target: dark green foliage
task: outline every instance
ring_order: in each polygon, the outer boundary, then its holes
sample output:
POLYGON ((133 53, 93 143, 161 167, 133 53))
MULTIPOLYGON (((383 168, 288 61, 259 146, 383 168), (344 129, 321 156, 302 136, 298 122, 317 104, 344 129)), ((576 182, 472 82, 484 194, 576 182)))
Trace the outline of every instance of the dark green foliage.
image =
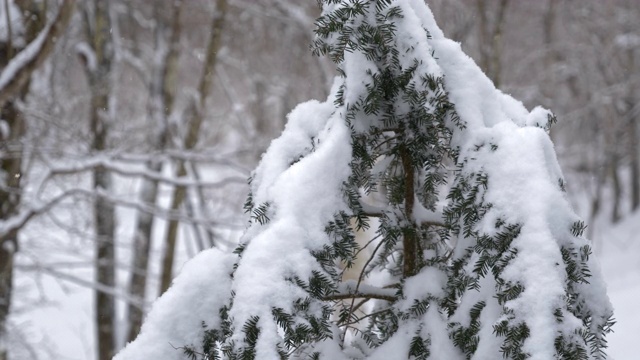
POLYGON ((225 339, 232 334, 230 320, 228 316, 228 307, 223 307, 220 311, 221 324, 219 328, 209 329, 207 325, 203 321, 202 326, 203 330, 202 347, 202 352, 198 352, 194 346, 186 346, 182 348, 185 355, 191 360, 217 360, 221 359, 221 354, 225 354, 229 360, 238 358, 233 354, 232 354, 228 345, 223 343, 225 339))
POLYGON ((287 279, 292 283, 308 292, 311 297, 296 299, 293 305, 294 313, 289 315, 284 309, 278 308, 272 309, 272 314, 275 321, 278 326, 284 332, 284 340, 281 349, 284 354, 292 349, 296 349, 302 345, 317 342, 332 337, 331 329, 329 319, 332 309, 330 305, 326 304, 321 305, 321 311, 322 315, 319 317, 313 315, 310 308, 311 304, 317 300, 322 300, 327 296, 335 292, 334 284, 330 277, 320 272, 314 271, 312 276, 307 282, 297 277, 287 279))
POLYGON ((505 338, 500 350, 503 354, 504 358, 518 360, 522 360, 527 359, 530 355, 522 351, 522 347, 526 338, 529 336, 529 327, 524 323, 519 323, 513 324, 513 317, 511 317, 507 320, 504 320, 493 326, 495 334, 505 338))
POLYGON ((470 312, 470 321, 469 325, 465 327, 458 323, 454 323, 450 324, 451 332, 451 336, 454 344, 462 350, 468 360, 472 357, 476 350, 479 342, 479 338, 478 334, 481 327, 481 323, 479 319, 482 311, 486 305, 485 301, 480 301, 473 306, 470 312))
POLYGON ((399 328, 400 319, 397 313, 391 310, 380 312, 375 312, 371 319, 367 328, 362 337, 373 347, 378 346, 395 334, 399 328))
POLYGON ((258 222, 260 225, 264 225, 270 221, 270 219, 268 216, 269 209, 270 205, 270 203, 266 202, 257 207, 255 207, 250 211, 252 212, 252 216, 251 217, 252 221, 258 222))
POLYGON ((244 360, 255 360, 255 346, 257 342, 260 331, 258 327, 259 317, 257 316, 253 316, 243 325, 242 331, 245 335, 245 342, 246 346, 240 350, 240 355, 237 359, 244 360))
POLYGON ((316 298, 321 299, 335 292, 335 282, 328 276, 318 271, 312 271, 312 276, 309 281, 309 291, 310 295, 316 298))
MULTIPOLYGON (((477 245, 467 251, 467 255, 457 259, 453 266, 449 282, 449 293, 447 298, 443 303, 450 315, 457 309, 457 300, 467 291, 480 291, 479 278, 486 276, 490 273, 495 280, 497 285, 495 297, 500 305, 504 305, 509 301, 518 298, 524 290, 523 284, 507 282, 500 277, 502 271, 508 263, 517 257, 517 249, 510 248, 510 243, 518 234, 520 230, 520 225, 506 225, 498 223, 496 227, 502 230, 491 236, 484 234, 479 236, 471 231, 472 235, 476 235, 477 245), (472 273, 466 273, 463 269, 474 252, 480 255, 474 265, 472 273)), ((526 359, 528 355, 520 351, 522 345, 529 334, 526 324, 512 324, 514 317, 510 316, 493 327, 497 336, 504 336, 503 344, 500 349, 506 359, 526 359)), ((462 349, 469 360, 477 348, 479 339, 477 333, 481 325, 478 319, 485 305, 482 301, 470 309, 470 323, 465 326, 454 323, 452 335, 455 345, 462 349)), ((475 213, 468 219, 475 219, 475 213)))
POLYGON ((564 179, 563 178, 559 178, 558 180, 558 184, 562 192, 566 192, 566 184, 564 179))
POLYGON ((557 123, 557 118, 555 115, 550 113, 547 118, 547 122, 544 127, 545 131, 549 132, 550 131, 552 126, 557 123))
POLYGON ((591 275, 587 263, 588 258, 590 254, 590 248, 585 245, 577 251, 575 248, 570 248, 562 247, 561 250, 562 257, 564 262, 567 275, 567 279, 569 283, 588 283, 588 279, 591 275))
POLYGON ((586 229, 587 226, 586 225, 583 221, 577 221, 572 224, 572 226, 571 231, 574 237, 581 237, 586 229))
POLYGON ((575 308, 577 313, 582 313, 583 327, 577 332, 589 349, 590 354, 594 355, 599 359, 606 359, 606 355, 604 351, 608 345, 604 335, 610 332, 612 327, 615 323, 612 315, 606 318, 596 319, 598 320, 597 331, 593 331, 595 319, 590 315, 584 315, 586 309, 582 309, 582 303, 575 308))
POLYGON ((189 360, 198 360, 198 353, 191 347, 187 346, 183 348, 184 355, 185 354, 189 360))
MULTIPOLYGON (((450 316, 457 310, 458 300, 468 291, 480 291, 480 279, 490 275, 496 282, 495 297, 500 305, 504 305, 509 301, 518 298, 524 290, 523 284, 506 281, 500 276, 506 266, 517 258, 518 250, 512 246, 512 241, 520 235, 521 224, 508 224, 503 219, 497 218, 492 233, 479 233, 476 226, 493 206, 484 201, 484 194, 489 185, 489 178, 485 173, 474 174, 464 177, 459 177, 448 195, 451 204, 445 211, 446 223, 454 236, 473 239, 472 245, 458 257, 454 258, 450 270, 447 296, 443 301, 444 307, 450 316), (472 258, 476 258, 470 273, 467 265, 472 258)), ((524 359, 528 356, 520 351, 521 347, 529 333, 526 324, 513 324, 514 316, 509 316, 493 327, 496 335, 504 337, 501 351, 506 359, 524 359)), ((452 323, 452 340, 464 352, 468 359, 472 357, 477 348, 479 340, 477 334, 481 325, 479 317, 486 304, 483 300, 470 309, 470 322, 466 324, 452 323)), ((484 151, 485 145, 476 146, 476 151, 484 151)), ((491 145, 487 151, 496 151, 491 145)), ((508 314, 509 310, 505 308, 504 313, 508 314)))
POLYGON ((558 336, 556 339, 554 344, 557 358, 565 360, 588 360, 588 353, 585 347, 586 344, 582 343, 576 341, 575 337, 568 339, 564 336, 558 336))
MULTIPOLYGON (((331 246, 325 246, 322 250, 311 252, 327 272, 333 273, 335 266, 335 259, 342 261, 348 268, 352 265, 356 253, 359 248, 355 240, 354 230, 350 225, 351 216, 344 212, 339 212, 331 222, 326 226, 325 231, 333 241, 331 246)), ((367 217, 362 214, 360 220, 354 216, 356 227, 367 228, 367 217)))
MULTIPOLYGON (((243 206, 245 213, 250 213, 253 209, 255 205, 253 201, 253 194, 250 190, 244 203, 243 206)), ((250 188, 253 181, 253 177, 249 177, 247 181, 248 184, 250 188)))
POLYGON ((524 285, 517 283, 514 284, 509 282, 502 285, 500 291, 497 292, 496 297, 500 305, 504 305, 507 301, 513 300, 519 297, 524 290, 524 285))
POLYGON ((430 354, 429 348, 430 346, 430 339, 424 339, 416 334, 412 339, 410 344, 409 351, 409 357, 413 357, 413 359, 418 360, 425 360, 429 358, 430 354))
POLYGON ((486 174, 481 173, 479 174, 472 174, 467 177, 460 177, 456 178, 456 182, 446 197, 450 202, 449 206, 445 209, 444 215, 447 226, 443 231, 442 237, 448 238, 452 234, 456 236, 473 237, 477 237, 481 236, 474 230, 475 226, 485 213, 491 208, 491 204, 485 203, 483 195, 488 185, 488 178, 486 174))
MULTIPOLYGON (((295 308, 297 310, 295 314, 288 314, 283 309, 277 308, 272 310, 273 317, 277 324, 284 331, 284 341, 282 350, 289 349, 295 349, 306 343, 310 343, 323 340, 331 337, 330 327, 328 321, 320 320, 311 316, 303 316, 308 309, 309 300, 305 301, 300 301, 295 308), (300 321, 300 317, 305 321, 300 321)), ((328 312, 328 308, 323 311, 328 312)))
POLYGON ((405 312, 401 314, 401 318, 404 320, 411 318, 416 318, 421 316, 426 313, 430 305, 430 301, 433 300, 428 298, 423 300, 414 299, 412 306, 405 312))

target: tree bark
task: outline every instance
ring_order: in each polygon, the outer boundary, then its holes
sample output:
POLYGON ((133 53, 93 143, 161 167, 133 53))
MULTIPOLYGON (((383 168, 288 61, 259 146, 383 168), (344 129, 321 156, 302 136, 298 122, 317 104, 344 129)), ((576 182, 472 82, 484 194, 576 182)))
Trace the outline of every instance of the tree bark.
MULTIPOLYGON (((628 153, 630 157, 630 168, 629 179, 631 190, 631 211, 637 210, 640 205, 640 161, 638 131, 638 113, 640 110, 636 102, 635 84, 629 84, 628 92, 626 101, 626 114, 628 129, 627 128, 628 138, 628 153)), ((635 49, 627 49, 627 54, 628 69, 634 69, 636 64, 634 53, 635 49)))
MULTIPOLYGON (((27 59, 16 64, 15 73, 9 80, 4 83, 0 84, 0 107, 10 99, 16 96, 25 86, 28 82, 32 73, 46 60, 53 49, 55 44, 66 28, 73 14, 73 10, 75 6, 75 0, 66 0, 63 1, 57 16, 46 31, 41 42, 32 41, 26 46, 36 48, 35 55, 31 56, 27 59)), ((7 67, 12 66, 11 62, 7 67)), ((16 58, 22 55, 18 54, 16 58)))
MULTIPOLYGON (((92 14, 85 8, 85 26, 89 44, 95 56, 95 65, 90 61, 85 61, 85 67, 90 89, 90 110, 89 114, 90 130, 92 135, 91 150, 95 153, 100 153, 108 148, 110 119, 111 75, 113 54, 111 34, 111 24, 109 16, 109 0, 95 0, 92 14)), ((93 187, 98 195, 93 205, 95 233, 95 282, 109 288, 115 288, 115 245, 114 241, 115 223, 115 211, 114 204, 99 194, 110 191, 112 186, 110 172, 102 167, 97 167, 92 174, 93 187)), ((95 312, 96 336, 98 352, 98 360, 108 360, 112 358, 116 351, 115 330, 115 305, 113 296, 100 290, 96 290, 95 297, 95 312)))
POLYGON ((611 219, 612 222, 615 223, 619 221, 621 217, 620 210, 620 206, 622 194, 622 187, 619 176, 618 172, 619 166, 620 168, 619 162, 618 155, 614 155, 614 156, 611 162, 610 173, 612 181, 613 189, 613 197, 611 219))
MULTIPOLYGON (((544 57, 544 65, 549 76, 544 79, 544 83, 540 87, 540 91, 543 98, 543 104, 548 108, 552 107, 551 101, 558 86, 558 85, 555 67, 561 60, 560 52, 556 49, 556 19, 558 0, 549 0, 547 6, 543 20, 544 45, 546 49, 546 53, 544 57)), ((549 130, 549 136, 553 139, 555 139, 556 128, 552 126, 549 130)))
MULTIPOLYGON (((0 172, 5 179, 0 189, 0 219, 7 220, 18 213, 21 205, 22 153, 22 141, 26 132, 26 125, 24 116, 17 108, 13 100, 17 98, 24 99, 28 91, 31 76, 36 69, 44 62, 51 52, 57 40, 66 28, 73 12, 75 1, 69 0, 62 4, 57 15, 45 33, 41 34, 43 38, 39 45, 34 41, 44 26, 44 19, 46 15, 42 8, 29 1, 24 1, 16 3, 20 8, 26 28, 27 47, 37 48, 33 56, 23 62, 10 65, 13 58, 9 57, 3 59, 2 68, 6 71, 9 66, 13 66, 14 76, 0 86, 0 106, 2 113, 1 119, 5 122, 8 133, 4 134, 0 133, 0 153, 10 155, 0 158, 0 172)), ((7 320, 11 307, 11 299, 13 288, 13 267, 15 255, 19 248, 19 228, 16 228, 0 236, 0 360, 8 360, 7 320)), ((19 52, 25 49, 13 49, 13 42, 10 40, 3 44, 5 53, 11 55, 18 51, 17 56, 24 56, 19 52)))
POLYGON ((630 120, 629 139, 630 168, 629 179, 631 190, 631 211, 634 211, 638 209, 640 205, 640 161, 639 154, 637 120, 634 118, 630 120))
POLYGON ((501 86, 502 76, 502 40, 506 18, 506 11, 510 0, 501 0, 499 6, 496 20, 492 38, 492 47, 493 49, 491 59, 492 78, 496 87, 501 86))
POLYGON ((400 154, 404 177, 404 214, 408 223, 414 225, 404 229, 403 234, 403 279, 417 274, 419 265, 418 262, 419 246, 415 223, 413 219, 413 211, 415 199, 415 170, 413 164, 413 160, 408 150, 403 145, 400 151, 400 154))
MULTIPOLYGON (((1 143, 2 153, 10 155, 1 159, 1 174, 6 178, 0 189, 0 219, 6 220, 18 214, 21 203, 21 186, 22 148, 20 142, 24 134, 24 120, 22 114, 15 109, 14 103, 11 101, 6 103, 2 110, 3 120, 7 122, 10 128, 8 138, 3 138, 1 143)), ((11 307, 13 284, 13 267, 15 255, 19 248, 18 230, 14 230, 0 237, 0 360, 8 360, 7 347, 8 343, 7 320, 11 307)))
MULTIPOLYGON (((210 94, 214 78, 218 52, 222 44, 221 37, 228 6, 227 0, 217 0, 215 12, 211 24, 210 37, 207 49, 203 71, 198 89, 198 103, 195 107, 194 115, 189 124, 188 130, 185 138, 183 148, 189 150, 194 148, 198 140, 198 136, 204 117, 204 109, 206 100, 210 94)), ((166 231, 164 254, 162 262, 162 269, 160 289, 159 294, 164 293, 170 285, 173 274, 173 265, 175 254, 175 249, 179 223, 178 220, 170 220, 166 231)), ((173 211, 177 211, 183 202, 186 195, 186 188, 182 186, 175 186, 170 209, 173 211)), ((179 178, 187 175, 186 167, 184 161, 179 160, 176 166, 176 171, 175 175, 179 178)))
POLYGON ((477 0, 477 10, 479 14, 480 20, 479 24, 480 28, 480 65, 489 78, 493 81, 496 87, 501 86, 502 64, 502 38, 504 31, 504 27, 506 20, 506 11, 509 4, 509 0, 500 0, 498 6, 493 24, 493 28, 489 30, 489 22, 486 11, 487 11, 486 0, 477 0))

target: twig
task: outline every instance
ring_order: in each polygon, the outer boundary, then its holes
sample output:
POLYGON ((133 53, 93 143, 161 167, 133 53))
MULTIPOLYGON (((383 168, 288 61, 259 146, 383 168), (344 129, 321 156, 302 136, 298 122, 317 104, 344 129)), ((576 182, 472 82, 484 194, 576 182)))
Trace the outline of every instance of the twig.
MULTIPOLYGON (((384 300, 392 302, 396 301, 398 299, 394 296, 393 296, 376 293, 358 292, 357 291, 353 293, 340 293, 327 296, 322 299, 328 301, 340 300, 361 298, 374 299, 384 300)), ((351 310, 350 313, 351 316, 351 310)))

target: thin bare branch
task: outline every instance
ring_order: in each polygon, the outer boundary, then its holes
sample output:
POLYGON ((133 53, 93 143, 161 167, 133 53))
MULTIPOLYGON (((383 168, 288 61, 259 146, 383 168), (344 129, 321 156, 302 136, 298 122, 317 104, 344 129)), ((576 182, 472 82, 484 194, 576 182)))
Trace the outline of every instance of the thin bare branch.
POLYGON ((47 58, 53 49, 55 44, 66 28, 72 16, 75 6, 76 0, 63 0, 57 16, 47 28, 32 42, 22 51, 16 55, 0 74, 0 107, 2 107, 7 101, 16 96, 27 82, 32 74, 47 58))

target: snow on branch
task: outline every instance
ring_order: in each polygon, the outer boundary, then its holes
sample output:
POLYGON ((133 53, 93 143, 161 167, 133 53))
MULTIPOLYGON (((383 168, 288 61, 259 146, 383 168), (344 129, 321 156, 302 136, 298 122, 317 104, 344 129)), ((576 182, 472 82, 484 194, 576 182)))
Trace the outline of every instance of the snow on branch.
POLYGON ((324 299, 328 301, 335 300, 341 300, 357 298, 374 299, 386 300, 387 301, 394 302, 398 300, 397 289, 388 287, 382 288, 370 285, 357 283, 354 279, 341 283, 337 292, 333 294, 325 296, 324 299))
POLYGON ((3 70, 0 74, 0 107, 7 101, 16 95, 26 83, 32 74, 47 58, 53 49, 55 44, 66 28, 72 16, 76 0, 64 0, 55 19, 23 50, 15 56, 3 70))
POLYGON ((24 206, 18 214, 3 221, 0 221, 0 237, 3 237, 20 229, 26 225, 31 219, 50 210, 64 200, 70 197, 84 192, 86 190, 74 189, 65 192, 45 202, 38 205, 29 207, 24 206))
POLYGON ((102 157, 97 157, 86 160, 74 165, 56 166, 52 166, 45 177, 45 181, 56 176, 68 175, 91 171, 97 168, 102 168, 126 177, 140 177, 151 180, 165 183, 171 185, 188 187, 192 186, 216 188, 226 186, 230 184, 246 184, 246 178, 239 176, 230 176, 218 181, 209 182, 203 181, 195 181, 182 178, 169 177, 164 176, 160 173, 148 170, 137 170, 122 166, 109 159, 102 157))
POLYGON ((141 332, 134 342, 128 344, 120 353, 115 356, 113 360, 128 360, 151 359, 176 360, 184 359, 183 352, 174 350, 176 347, 193 346, 200 352, 201 331, 207 328, 215 328, 220 326, 221 320, 216 310, 228 302, 228 296, 231 286, 231 273, 234 259, 233 255, 220 252, 216 249, 210 249, 202 252, 188 262, 174 281, 171 288, 154 304, 142 327, 141 332))

